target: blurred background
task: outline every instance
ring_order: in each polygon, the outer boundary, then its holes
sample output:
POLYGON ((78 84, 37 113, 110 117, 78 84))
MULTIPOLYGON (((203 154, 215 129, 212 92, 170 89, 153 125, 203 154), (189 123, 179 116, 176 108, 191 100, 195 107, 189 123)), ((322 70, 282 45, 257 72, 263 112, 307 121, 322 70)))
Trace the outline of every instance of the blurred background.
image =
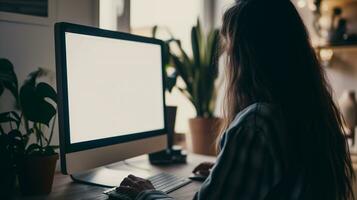
MULTIPOLYGON (((199 20, 204 31, 208 31, 221 26, 222 13, 235 2, 231 0, 75 0, 0 0, 0 57, 8 59, 12 62, 20 84, 24 81, 29 73, 40 67, 49 70, 48 76, 42 78, 55 87, 54 23, 61 21, 69 22, 98 27, 111 30, 127 32, 152 37, 153 27, 157 27, 156 38, 166 40, 172 37, 180 40, 183 48, 188 55, 192 55, 191 44, 191 29, 199 20)), ((311 35, 312 42, 326 70, 334 92, 335 99, 343 105, 353 100, 354 92, 357 88, 357 4, 357 0, 292 0, 299 11, 311 35), (344 93, 349 97, 343 99, 344 93)), ((172 91, 167 93, 167 101, 169 105, 177 106, 177 116, 175 129, 176 133, 183 135, 189 132, 189 126, 188 119, 196 116, 196 110, 189 100, 175 86, 172 91)), ((220 72, 215 82, 217 89, 217 99, 214 111, 216 116, 220 116, 220 108, 222 97, 224 81, 223 71, 224 67, 224 58, 220 58, 219 66, 220 72)), ((10 111, 14 107, 8 90, 0 98, 0 112, 10 111)), ((53 143, 58 144, 57 124, 55 125, 53 143)), ((183 81, 178 78, 177 85, 184 85, 183 81)), ((349 106, 347 110, 356 109, 349 106)), ((100 76, 105 77, 105 71, 100 76)), ((352 120, 354 124, 357 118, 352 120)), ((265 33, 261 33, 263 38, 265 33)))

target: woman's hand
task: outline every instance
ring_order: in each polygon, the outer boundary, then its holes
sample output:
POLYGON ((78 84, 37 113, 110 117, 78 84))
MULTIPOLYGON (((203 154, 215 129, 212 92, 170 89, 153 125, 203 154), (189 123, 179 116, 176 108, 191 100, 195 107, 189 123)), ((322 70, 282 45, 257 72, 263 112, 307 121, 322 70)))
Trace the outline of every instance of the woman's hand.
POLYGON ((133 175, 129 175, 128 177, 124 178, 120 185, 116 190, 121 193, 127 194, 128 195, 133 199, 135 199, 139 193, 140 193, 146 190, 153 190, 155 189, 151 182, 150 181, 133 175))
POLYGON ((214 163, 208 162, 204 162, 198 165, 198 166, 194 168, 193 173, 198 174, 204 176, 208 176, 210 174, 210 170, 214 165, 214 163))

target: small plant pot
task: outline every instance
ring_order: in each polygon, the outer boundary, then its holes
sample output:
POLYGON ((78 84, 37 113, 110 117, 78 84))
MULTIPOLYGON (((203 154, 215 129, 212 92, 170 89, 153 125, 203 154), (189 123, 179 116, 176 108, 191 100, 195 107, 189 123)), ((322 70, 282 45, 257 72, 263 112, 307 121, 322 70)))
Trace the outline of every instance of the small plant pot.
POLYGON ((58 153, 53 155, 45 156, 26 156, 20 159, 18 164, 19 170, 18 172, 19 176, 19 181, 21 193, 24 195, 39 195, 48 194, 51 192, 56 165, 58 158, 58 153))
POLYGON ((168 139, 168 148, 172 148, 174 142, 175 128, 176 119, 177 107, 175 106, 166 106, 167 119, 167 123, 168 139))
POLYGON ((191 136, 192 148, 193 153, 208 155, 213 155, 213 156, 217 155, 216 146, 216 139, 219 133, 222 120, 219 118, 191 118, 193 119, 189 119, 189 124, 191 132, 191 136))

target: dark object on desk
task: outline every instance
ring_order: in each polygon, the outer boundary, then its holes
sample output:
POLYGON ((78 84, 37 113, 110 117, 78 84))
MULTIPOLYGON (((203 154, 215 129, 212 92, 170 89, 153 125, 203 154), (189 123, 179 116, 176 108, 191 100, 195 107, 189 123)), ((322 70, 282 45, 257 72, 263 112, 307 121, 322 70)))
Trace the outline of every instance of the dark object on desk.
POLYGON ((151 164, 173 164, 186 163, 187 158, 187 154, 181 147, 177 146, 174 146, 170 149, 150 154, 149 155, 149 160, 151 164))
POLYGON ((187 155, 187 153, 179 146, 173 145, 174 141, 175 130, 175 126, 177 107, 170 106, 166 106, 167 118, 167 149, 165 150, 149 154, 149 160, 151 164, 169 164, 186 163, 187 155))
MULTIPOLYGON (((157 191, 158 190, 167 193, 169 193, 182 187, 190 183, 191 182, 189 179, 185 178, 178 177, 171 174, 165 173, 162 173, 158 174, 148 178, 151 182, 157 191)), ((131 199, 125 194, 119 193, 116 191, 116 187, 111 189, 103 192, 108 195, 110 199, 123 199, 121 200, 131 199)))
POLYGON ((201 175, 199 174, 195 174, 193 173, 190 177, 189 175, 189 179, 196 181, 204 182, 207 178, 208 176, 201 175))
POLYGON ((172 149, 174 143, 175 127, 176 119, 177 107, 175 106, 165 106, 166 111, 167 131, 168 132, 167 137, 167 143, 168 149, 172 149))
MULTIPOLYGON (((47 200, 70 199, 75 199, 98 200, 105 200, 109 197, 102 192, 106 190, 106 188, 94 185, 77 184, 73 184, 72 180, 69 176, 61 174, 60 172, 56 172, 53 187, 53 191, 48 195, 44 195, 34 196, 29 199, 34 200, 41 200, 45 199, 47 200)), ((147 168, 151 171, 161 173, 159 172, 174 173, 182 176, 189 175, 193 168, 202 162, 207 161, 214 162, 216 158, 208 156, 193 154, 189 154, 190 158, 186 165, 150 165, 147 156, 141 156, 128 161, 131 162, 135 161, 135 165, 145 168, 147 168)), ((201 182, 196 181, 192 181, 190 184, 183 187, 170 193, 170 195, 175 199, 192 199, 201 186, 201 182)), ((20 200, 28 200, 29 198, 20 195, 17 191, 15 194, 15 199, 20 200)))

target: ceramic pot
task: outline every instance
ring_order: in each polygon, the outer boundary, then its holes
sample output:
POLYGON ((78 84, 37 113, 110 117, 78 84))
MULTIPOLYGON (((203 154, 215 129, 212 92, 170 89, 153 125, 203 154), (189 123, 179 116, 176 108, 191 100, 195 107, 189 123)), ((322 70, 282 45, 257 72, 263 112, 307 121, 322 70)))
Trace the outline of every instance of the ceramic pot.
POLYGON ((192 149, 193 153, 208 155, 217 155, 216 146, 216 139, 219 133, 220 129, 221 121, 223 121, 219 118, 191 118, 193 119, 189 119, 189 125, 191 133, 190 136, 191 134, 192 149))
POLYGON ((51 192, 56 165, 58 158, 58 153, 53 155, 45 156, 25 156, 19 159, 18 169, 20 189, 23 195, 39 195, 48 194, 51 192))

